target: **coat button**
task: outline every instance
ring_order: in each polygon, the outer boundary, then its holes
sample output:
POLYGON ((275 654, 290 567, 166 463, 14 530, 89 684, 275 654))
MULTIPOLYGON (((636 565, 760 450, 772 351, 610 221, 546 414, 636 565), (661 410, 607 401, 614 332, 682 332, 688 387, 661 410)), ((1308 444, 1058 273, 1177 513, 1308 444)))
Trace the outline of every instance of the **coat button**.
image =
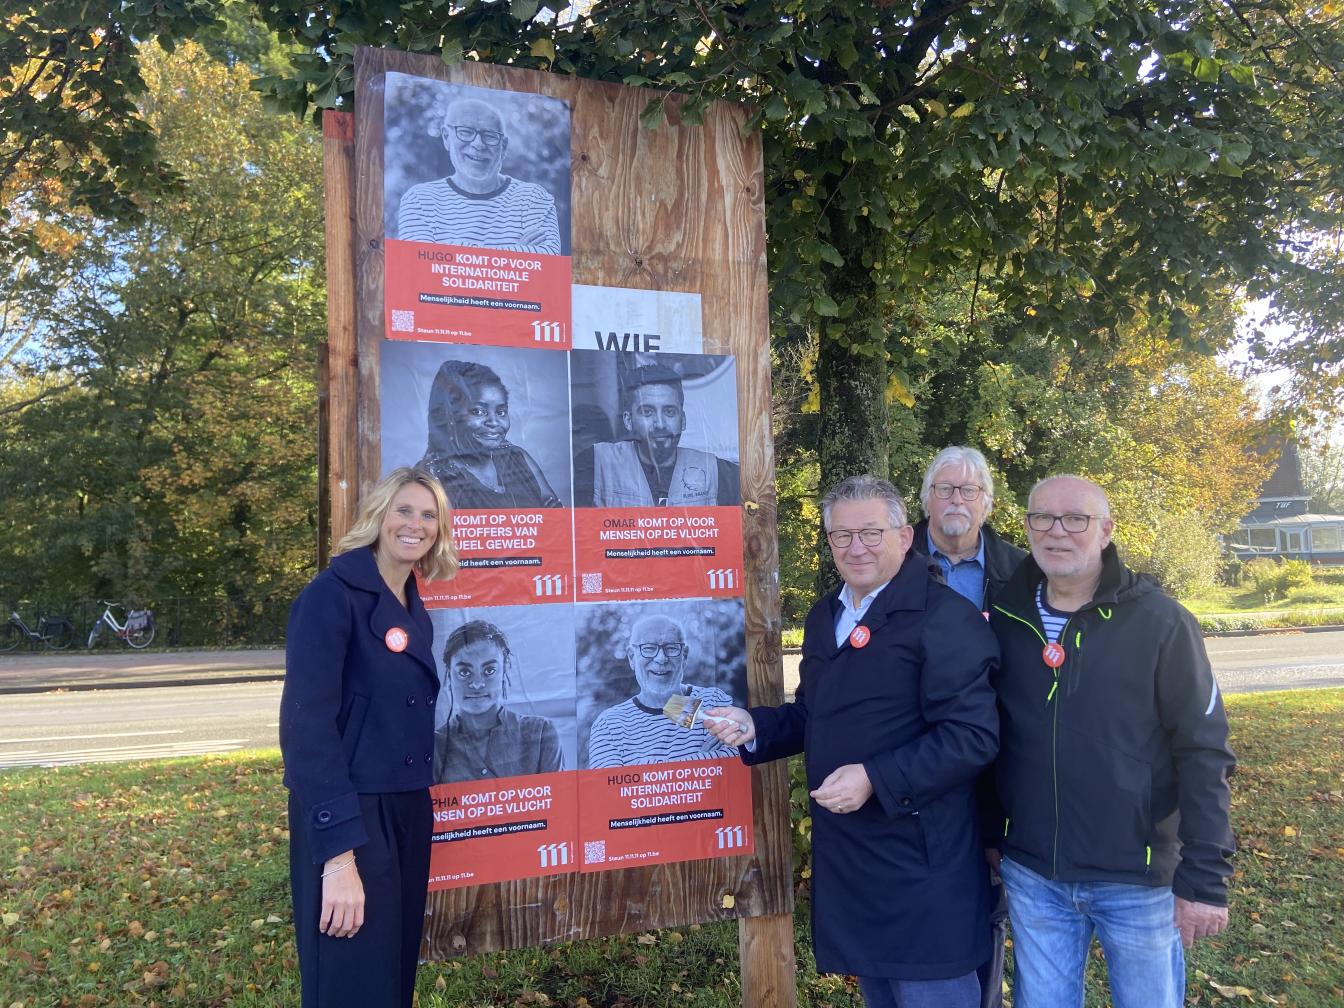
POLYGON ((409 707, 413 707, 417 703, 415 695, 409 695, 406 699, 406 705, 409 707))
POLYGON ((316 817, 316 821, 321 825, 326 825, 332 820, 332 813, 328 810, 321 810, 316 817))
POLYGON ((406 754, 404 758, 404 764, 408 767, 412 766, 415 761, 414 756, 410 754, 406 754))
POLYGON ((428 765, 432 763, 433 755, 432 751, 425 754, 423 760, 424 764, 428 765))
POLYGON ((911 805, 911 799, 908 797, 906 797, 901 799, 900 803, 902 807, 907 807, 911 805))
POLYGON ((427 704, 431 706, 435 705, 436 697, 433 695, 429 695, 426 699, 427 704))

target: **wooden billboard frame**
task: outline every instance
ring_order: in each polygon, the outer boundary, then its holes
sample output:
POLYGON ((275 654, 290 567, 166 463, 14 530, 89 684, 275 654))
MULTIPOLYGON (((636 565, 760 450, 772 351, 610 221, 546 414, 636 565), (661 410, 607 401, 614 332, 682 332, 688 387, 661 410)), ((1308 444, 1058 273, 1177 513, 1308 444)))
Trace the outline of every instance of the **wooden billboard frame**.
MULTIPOLYGON (((720 102, 706 110, 702 126, 683 123, 677 95, 479 63, 446 66, 438 58, 373 48, 356 52, 356 112, 324 114, 329 333, 322 376, 325 511, 333 541, 348 529, 360 491, 377 480, 379 471, 379 354, 383 336, 382 147, 383 79, 389 70, 466 85, 548 95, 568 102, 572 110, 573 283, 700 293, 706 353, 735 355, 737 360, 748 687, 754 705, 783 702, 775 483, 770 401, 770 368, 761 139, 759 133, 743 133, 748 111, 720 102), (640 126, 639 115, 652 99, 663 102, 665 123, 653 130, 640 126)), ((796 1003, 793 939, 792 853, 787 766, 778 761, 752 769, 755 854, 583 874, 558 875, 431 893, 421 957, 433 959, 737 918, 744 1006, 788 1008, 796 1003)))

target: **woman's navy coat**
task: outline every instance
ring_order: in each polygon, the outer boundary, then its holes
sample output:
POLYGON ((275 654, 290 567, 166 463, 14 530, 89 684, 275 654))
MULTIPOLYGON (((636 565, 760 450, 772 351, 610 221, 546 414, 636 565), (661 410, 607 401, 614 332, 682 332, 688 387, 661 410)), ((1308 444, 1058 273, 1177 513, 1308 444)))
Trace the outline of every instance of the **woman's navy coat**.
POLYGON ((873 633, 866 647, 835 646, 835 623, 840 605, 837 592, 815 603, 805 625, 800 684, 793 704, 751 710, 757 733, 757 751, 742 756, 750 764, 804 752, 808 787, 813 790, 840 765, 863 763, 875 793, 857 812, 836 815, 811 802, 813 836, 812 923, 817 969, 826 972, 905 979, 941 979, 964 975, 984 963, 990 955, 989 882, 975 807, 975 779, 996 754, 998 721, 988 675, 998 662, 998 645, 981 613, 957 593, 930 578, 924 565, 908 560, 872 603, 861 622, 873 633))
POLYGON ((304 589, 292 607, 287 632, 286 676, 282 695, 279 732, 285 767, 284 783, 299 801, 307 830, 306 847, 316 864, 367 842, 358 794, 409 792, 432 785, 435 700, 440 689, 432 653, 433 628, 411 577, 406 584, 407 605, 404 609, 382 579, 370 546, 340 555, 304 589), (384 637, 394 626, 406 631, 410 641, 401 653, 390 650, 384 637))

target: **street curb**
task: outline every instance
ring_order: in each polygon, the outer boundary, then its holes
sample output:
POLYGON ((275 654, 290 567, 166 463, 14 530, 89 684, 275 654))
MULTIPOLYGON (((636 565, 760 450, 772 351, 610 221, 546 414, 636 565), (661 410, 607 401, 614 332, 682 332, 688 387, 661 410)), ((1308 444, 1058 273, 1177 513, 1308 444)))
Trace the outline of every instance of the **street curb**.
POLYGON ((1240 637, 1296 633, 1331 632, 1344 631, 1344 624, 1285 627, 1269 627, 1216 631, 1203 631, 1203 637, 1240 637))
POLYGON ((0 695, 19 695, 23 694, 88 692, 92 691, 208 685, 220 685, 282 681, 284 677, 283 671, 237 675, 207 675, 196 677, 178 677, 170 679, 128 679, 100 682, 84 680, 63 684, 56 683, 17 685, 0 684, 0 695))

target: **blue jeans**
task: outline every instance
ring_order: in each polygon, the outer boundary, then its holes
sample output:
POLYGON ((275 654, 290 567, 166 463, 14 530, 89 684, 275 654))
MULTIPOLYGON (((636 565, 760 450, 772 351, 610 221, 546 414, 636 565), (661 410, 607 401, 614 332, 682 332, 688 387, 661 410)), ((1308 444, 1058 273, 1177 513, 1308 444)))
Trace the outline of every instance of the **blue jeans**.
POLYGON ((999 869, 1008 893, 1015 965, 1013 987, 1015 1008, 1082 1008, 1086 957, 1094 931, 1105 954, 1114 1008, 1180 1008, 1184 998, 1185 972, 1180 934, 1174 923, 1174 898, 1170 888, 1114 883, 1071 883, 1051 881, 1005 857, 999 869))
POLYGON ((858 978, 867 1008, 979 1008, 981 1001, 979 981, 976 972, 972 971, 960 977, 938 980, 903 980, 891 978, 858 978))

